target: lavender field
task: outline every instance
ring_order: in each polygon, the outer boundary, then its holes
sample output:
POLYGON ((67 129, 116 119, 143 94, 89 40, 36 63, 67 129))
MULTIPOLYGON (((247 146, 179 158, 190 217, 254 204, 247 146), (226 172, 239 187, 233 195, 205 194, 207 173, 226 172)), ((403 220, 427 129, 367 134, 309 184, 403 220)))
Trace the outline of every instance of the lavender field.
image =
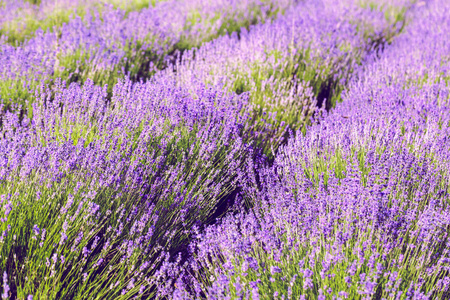
POLYGON ((2 299, 40 300, 45 299, 299 299, 303 300, 374 299, 450 299, 450 0, 0 0, 0 294, 2 299))

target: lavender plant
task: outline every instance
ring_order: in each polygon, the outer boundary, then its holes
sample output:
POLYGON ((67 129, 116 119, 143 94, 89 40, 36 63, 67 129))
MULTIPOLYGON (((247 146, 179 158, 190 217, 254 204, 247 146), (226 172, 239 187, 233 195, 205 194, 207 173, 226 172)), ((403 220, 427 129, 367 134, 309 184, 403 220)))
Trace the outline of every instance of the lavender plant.
POLYGON ((1 173, 2 217, 1 269, 7 274, 9 288, 14 297, 24 298, 29 294, 53 299, 120 298, 162 296, 166 293, 163 287, 172 285, 169 278, 173 256, 180 251, 190 235, 190 227, 209 221, 217 205, 234 187, 240 175, 240 158, 247 156, 251 149, 240 140, 239 131, 246 118, 236 113, 245 102, 245 97, 226 96, 219 92, 199 86, 189 93, 168 83, 132 84, 129 80, 116 84, 111 100, 107 101, 105 88, 98 88, 88 81, 84 86, 59 84, 55 90, 43 90, 37 97, 32 118, 20 120, 18 114, 9 112, 4 115, 2 127, 2 169, 1 173), (54 100, 49 101, 50 92, 54 100))

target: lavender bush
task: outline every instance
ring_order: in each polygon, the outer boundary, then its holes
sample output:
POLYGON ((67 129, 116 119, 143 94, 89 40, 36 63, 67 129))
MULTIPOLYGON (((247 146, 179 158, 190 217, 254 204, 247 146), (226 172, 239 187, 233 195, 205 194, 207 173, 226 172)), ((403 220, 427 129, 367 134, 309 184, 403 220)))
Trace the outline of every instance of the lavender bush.
POLYGON ((1 195, 4 206, 2 222, 2 269, 11 276, 10 282, 14 287, 13 292, 20 298, 28 294, 47 295, 52 298, 120 297, 129 298, 131 294, 148 297, 155 293, 154 284, 171 285, 167 278, 162 278, 167 256, 180 249, 194 224, 198 226, 209 220, 216 206, 233 188, 239 178, 240 159, 247 156, 251 148, 240 140, 239 131, 245 119, 237 113, 245 101, 245 97, 228 96, 199 86, 189 93, 168 83, 133 84, 126 80, 117 84, 110 102, 105 99, 106 91, 88 82, 83 87, 73 84, 67 88, 61 83, 56 90, 44 90, 36 97, 33 118, 19 121, 19 115, 6 112, 3 122, 1 195), (49 92, 54 94, 54 102, 48 102, 49 92))
MULTIPOLYGON (((136 81, 148 78, 156 69, 165 67, 173 52, 196 46, 219 35, 238 30, 243 26, 261 22, 274 17, 291 5, 291 1, 230 1, 214 2, 200 0, 196 1, 164 1, 140 11, 133 11, 129 13, 119 8, 115 8, 111 5, 104 5, 97 9, 95 4, 84 16, 73 15, 68 22, 53 30, 44 32, 45 26, 40 22, 40 28, 34 32, 34 37, 26 40, 17 47, 5 45, 0 49, 2 60, 0 67, 2 82, 0 89, 0 97, 9 102, 22 102, 30 99, 34 89, 40 82, 51 83, 57 78, 64 78, 73 82, 83 82, 89 78, 99 85, 109 84, 111 94, 114 83, 122 76, 126 74, 136 81)), ((64 13, 70 16, 69 12, 64 13)))
POLYGON ((175 78, 180 85, 189 85, 189 81, 193 78, 209 84, 223 86, 225 90, 237 93, 249 92, 251 97, 254 127, 259 128, 273 127, 262 139, 268 142, 263 146, 267 155, 285 139, 288 128, 295 131, 307 125, 318 106, 331 108, 340 97, 340 93, 345 85, 354 69, 358 67, 368 53, 375 52, 380 45, 380 38, 386 42, 399 32, 404 23, 406 4, 395 12, 395 6, 389 7, 396 17, 386 17, 378 11, 360 7, 351 1, 344 1, 337 6, 325 1, 312 1, 299 4, 286 12, 285 16, 273 22, 255 26, 239 35, 224 36, 184 54, 173 67, 165 70, 162 75, 175 78))

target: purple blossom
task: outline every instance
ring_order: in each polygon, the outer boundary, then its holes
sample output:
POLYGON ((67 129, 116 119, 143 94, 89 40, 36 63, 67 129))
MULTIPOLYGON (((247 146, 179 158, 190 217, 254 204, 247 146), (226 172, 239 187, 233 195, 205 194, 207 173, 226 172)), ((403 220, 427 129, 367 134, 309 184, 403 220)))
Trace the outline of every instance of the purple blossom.
POLYGON ((271 274, 274 275, 277 273, 281 273, 283 271, 277 266, 271 266, 270 269, 271 274))
POLYGON ((35 224, 33 227, 33 232, 35 236, 36 234, 36 236, 40 234, 40 230, 38 226, 35 224))

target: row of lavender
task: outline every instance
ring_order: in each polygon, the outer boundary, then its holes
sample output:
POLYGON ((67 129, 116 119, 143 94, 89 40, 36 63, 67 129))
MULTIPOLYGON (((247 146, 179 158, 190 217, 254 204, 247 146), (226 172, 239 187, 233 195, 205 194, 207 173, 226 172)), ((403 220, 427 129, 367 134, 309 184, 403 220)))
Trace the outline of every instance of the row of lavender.
MULTIPOLYGON (((274 189, 270 184, 275 171, 261 162, 260 149, 276 148, 289 131, 278 126, 283 121, 292 129, 302 128, 314 111, 325 81, 336 84, 327 97, 339 93, 353 71, 372 51, 372 46, 392 37, 400 29, 396 23, 390 23, 376 11, 353 6, 343 9, 352 1, 341 1, 342 7, 334 6, 328 0, 311 3, 300 3, 275 22, 251 27, 249 32, 243 30, 239 37, 225 37, 187 53, 171 67, 144 83, 133 83, 133 78, 117 78, 111 90, 94 84, 103 82, 91 74, 82 86, 55 79, 51 86, 39 84, 29 108, 32 114, 27 117, 20 109, 3 109, 0 166, 0 191, 3 217, 0 222, 1 268, 4 272, 2 297, 23 299, 35 296, 39 298, 116 299, 159 297, 181 297, 194 298, 207 295, 214 297, 233 297, 240 293, 218 285, 215 275, 202 254, 207 253, 218 263, 224 259, 222 249, 202 248, 204 253, 194 250, 190 261, 185 261, 191 237, 212 221, 217 205, 229 198, 239 185, 256 210, 263 211, 267 199, 264 190, 286 194, 291 190, 298 192, 291 177, 274 189), (253 186, 247 177, 255 171, 254 163, 260 164, 262 186, 253 186), (285 118, 282 114, 288 107, 295 117, 285 118), (187 288, 193 282, 195 289, 187 288)), ((2 44, 13 53, 23 51, 50 33, 30 40, 18 48, 2 44)), ((321 162, 312 156, 311 161, 318 161, 310 175, 311 188, 321 162)), ((275 160, 276 167, 280 162, 287 148, 282 148, 275 160)), ((307 153, 292 158, 302 166, 307 153)), ((47 43, 35 49, 47 54, 47 43)), ((346 166, 341 154, 339 160, 335 159, 337 165, 346 166)), ((273 226, 273 234, 280 234, 279 227, 273 226)), ((288 172, 294 179, 301 175, 288 172)), ((67 35, 76 33, 72 26, 67 35)), ((244 201, 236 201, 241 209, 244 201)), ((82 63, 88 68, 97 66, 82 63)), ((398 8, 402 13, 406 4, 398 8)), ((269 291, 262 289, 261 296, 269 291)))
MULTIPOLYGON (((66 22, 70 19, 70 14, 73 14, 75 9, 80 8, 84 11, 89 2, 85 0, 67 1, 57 1, 45 0, 41 1, 37 0, 32 1, 22 0, 15 1, 7 0, 0 1, 0 14, 2 17, 0 20, 0 35, 7 35, 2 38, 10 42, 21 41, 32 36, 39 27, 44 31, 56 25, 66 22)), ((100 3, 95 1, 90 3, 100 3)))
POLYGON ((72 14, 76 14, 82 16, 92 8, 101 9, 102 4, 111 4, 115 7, 120 7, 128 12, 147 8, 165 0, 128 0, 124 1, 114 0, 95 1, 79 0, 68 1, 42 0, 2 0, 0 3, 0 14, 2 17, 0 20, 0 29, 1 33, 7 35, 8 42, 22 41, 32 36, 39 27, 44 30, 50 29, 54 26, 59 26, 70 20, 72 14))
POLYGON ((447 38, 450 27, 450 6, 447 1, 418 2, 412 25, 382 55, 381 59, 368 64, 343 95, 343 103, 303 135, 299 133, 280 149, 273 166, 247 164, 248 179, 242 195, 255 204, 247 213, 238 207, 236 212, 223 219, 221 223, 208 228, 190 245, 191 259, 184 266, 186 273, 178 279, 174 295, 181 299, 205 296, 212 299, 248 298, 259 299, 446 299, 450 296, 450 209, 449 204, 450 110, 450 44, 447 38))
POLYGON ((249 93, 251 105, 247 110, 252 114, 252 127, 264 134, 256 139, 257 146, 269 157, 287 138, 289 130, 305 129, 318 107, 330 109, 340 98, 340 94, 354 70, 360 66, 368 54, 379 51, 384 44, 389 43, 401 30, 405 24, 404 17, 405 12, 410 5, 410 1, 386 1, 387 6, 381 5, 372 9, 355 5, 354 1, 342 1, 335 3, 327 1, 301 3, 288 11, 283 17, 272 23, 252 27, 250 31, 243 31, 239 35, 224 36, 203 45, 198 49, 187 51, 170 66, 155 76, 174 79, 179 86, 188 86, 193 82, 201 82, 211 86, 219 86, 232 93, 249 93))
POLYGON ((159 1, 153 6, 136 11, 128 11, 95 1, 84 7, 84 1, 64 1, 79 10, 61 10, 54 0, 42 2, 37 14, 43 14, 42 20, 32 24, 26 20, 36 20, 25 16, 26 10, 14 1, 7 0, 4 10, 11 10, 16 5, 19 16, 7 21, 2 25, 4 33, 0 32, 0 96, 5 102, 25 104, 26 100, 31 101, 34 90, 40 83, 53 84, 56 78, 63 78, 67 81, 84 83, 88 78, 100 85, 108 84, 110 93, 113 86, 122 75, 126 73, 134 80, 147 79, 157 68, 163 68, 175 51, 198 46, 203 42, 250 25, 270 19, 281 13, 293 4, 293 0, 274 1, 270 0, 258 1, 254 0, 242 1, 231 0, 215 1, 202 0, 190 1, 159 1), (23 41, 17 45, 11 42, 23 41))

